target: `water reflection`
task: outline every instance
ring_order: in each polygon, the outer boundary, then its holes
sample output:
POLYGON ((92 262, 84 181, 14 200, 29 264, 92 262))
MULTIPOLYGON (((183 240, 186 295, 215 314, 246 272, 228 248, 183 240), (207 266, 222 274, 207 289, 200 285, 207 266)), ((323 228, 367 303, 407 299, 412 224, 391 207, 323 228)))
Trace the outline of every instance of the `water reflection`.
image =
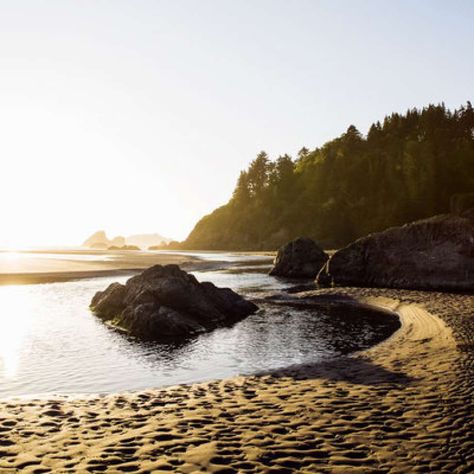
POLYGON ((32 299, 28 295, 21 291, 21 287, 13 286, 8 286, 4 287, 0 287, 1 317, 0 342, 0 375, 7 379, 11 378, 16 375, 20 362, 22 349, 28 337, 28 334, 31 329, 31 322, 33 315, 32 299))
MULTIPOLYGON (((0 398, 22 395, 105 393, 141 389, 227 377, 302 363, 310 363, 370 344, 377 336, 378 327, 363 318, 336 318, 329 310, 320 310, 285 307, 262 303, 260 311, 235 325, 174 344, 158 344, 151 342, 142 342, 113 330, 91 314, 88 308, 91 297, 113 281, 125 281, 127 277, 103 278, 50 284, 0 287, 0 398)), ((290 286, 291 282, 270 277, 266 273, 267 268, 254 268, 247 259, 241 271, 194 272, 198 279, 211 281, 220 286, 226 286, 246 295, 255 296, 290 286)), ((255 260, 256 267, 263 264, 255 260)))

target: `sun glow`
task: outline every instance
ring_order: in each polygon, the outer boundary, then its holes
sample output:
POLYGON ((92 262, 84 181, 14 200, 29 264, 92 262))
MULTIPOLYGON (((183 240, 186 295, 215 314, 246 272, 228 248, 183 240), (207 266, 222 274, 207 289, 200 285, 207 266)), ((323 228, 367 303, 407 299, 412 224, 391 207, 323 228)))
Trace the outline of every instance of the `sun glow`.
POLYGON ((19 252, 17 250, 19 249, 12 250, 14 249, 12 249, 3 253, 3 258, 7 261, 13 261, 17 260, 20 256, 19 252))
POLYGON ((375 2, 348 2, 353 6, 332 6, 333 2, 285 2, 237 2, 189 1, 94 2, 26 1, 3 2, 0 18, 0 141, 2 224, 0 247, 76 246, 99 228, 114 236, 156 232, 179 241, 185 238, 199 219, 229 200, 239 174, 262 148, 273 158, 287 152, 295 157, 302 145, 312 149, 343 133, 351 122, 363 131, 388 112, 443 100, 449 106, 456 106, 472 96, 472 27, 469 15, 453 15, 447 1, 442 9, 391 2, 375 9, 375 2), (451 35, 437 34, 449 30, 451 35))

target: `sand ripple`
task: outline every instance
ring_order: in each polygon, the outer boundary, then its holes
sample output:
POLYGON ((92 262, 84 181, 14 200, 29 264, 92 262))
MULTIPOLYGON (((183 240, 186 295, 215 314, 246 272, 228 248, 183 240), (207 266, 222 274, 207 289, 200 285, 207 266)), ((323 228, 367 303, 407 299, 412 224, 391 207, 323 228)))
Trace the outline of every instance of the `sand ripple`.
POLYGON ((138 393, 76 400, 68 399, 0 402, 0 472, 157 472, 206 472, 233 473, 242 472, 361 473, 472 472, 474 460, 473 423, 473 376, 474 296, 387 290, 337 289, 309 293, 307 297, 334 292, 344 293, 367 303, 380 305, 399 312, 403 323, 402 328, 386 341, 367 351, 318 365, 293 367, 274 373, 138 393))

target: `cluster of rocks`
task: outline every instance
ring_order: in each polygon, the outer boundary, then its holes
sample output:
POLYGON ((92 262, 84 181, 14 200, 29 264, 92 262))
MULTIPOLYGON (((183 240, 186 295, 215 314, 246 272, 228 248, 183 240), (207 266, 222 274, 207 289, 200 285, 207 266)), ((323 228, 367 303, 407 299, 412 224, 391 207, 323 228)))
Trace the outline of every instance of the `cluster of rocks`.
POLYGON ((258 309, 256 305, 246 300, 228 288, 219 288, 209 282, 200 283, 194 276, 182 270, 176 265, 156 265, 127 280, 125 285, 113 283, 104 291, 96 293, 91 302, 91 309, 97 316, 132 335, 146 338, 161 339, 183 337, 206 331, 238 321, 253 313, 258 309))
POLYGON ((330 281, 335 285, 454 291, 474 291, 474 210, 469 210, 459 215, 451 214, 440 215, 383 231, 362 238, 337 251, 330 257, 311 239, 296 239, 279 250, 270 274, 294 278, 317 278, 319 283, 330 281))
MULTIPOLYGON (((382 231, 359 239, 329 256, 310 238, 299 238, 285 245, 279 250, 270 274, 281 277, 315 279, 319 284, 329 282, 335 285, 435 290, 448 291, 474 291, 474 209, 458 215, 452 214, 441 215, 382 231)), ((183 271, 176 265, 155 265, 127 281, 125 285, 113 283, 104 291, 97 293, 92 300, 91 308, 96 315, 133 335, 154 339, 183 337, 231 324, 248 316, 258 309, 256 305, 246 300, 228 288, 219 288, 208 282, 199 283, 194 276, 183 271)))
POLYGON ((109 239, 105 231, 101 230, 93 234, 82 243, 82 246, 87 248, 101 250, 136 250, 145 249, 151 246, 161 246, 171 242, 171 240, 157 233, 151 234, 137 234, 126 236, 117 236, 109 239))
POLYGON ((116 246, 114 245, 109 247, 108 246, 108 250, 123 251, 140 251, 140 249, 138 246, 130 245, 116 246))

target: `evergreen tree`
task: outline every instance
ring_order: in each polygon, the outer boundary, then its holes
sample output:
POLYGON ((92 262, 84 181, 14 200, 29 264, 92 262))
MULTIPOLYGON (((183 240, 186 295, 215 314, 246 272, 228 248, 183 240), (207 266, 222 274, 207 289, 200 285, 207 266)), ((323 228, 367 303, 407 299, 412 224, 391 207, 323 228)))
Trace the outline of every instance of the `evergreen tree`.
POLYGON ((260 152, 246 171, 242 171, 230 202, 201 219, 181 247, 196 249, 272 250, 300 235, 312 237, 328 248, 340 247, 363 235, 414 220, 449 211, 452 205, 457 212, 474 202, 474 112, 471 102, 451 113, 443 104, 427 106, 421 110, 411 109, 404 114, 394 113, 373 124, 365 138, 353 124, 339 137, 313 150, 302 147, 295 162, 286 154, 271 162, 266 152, 260 152))

